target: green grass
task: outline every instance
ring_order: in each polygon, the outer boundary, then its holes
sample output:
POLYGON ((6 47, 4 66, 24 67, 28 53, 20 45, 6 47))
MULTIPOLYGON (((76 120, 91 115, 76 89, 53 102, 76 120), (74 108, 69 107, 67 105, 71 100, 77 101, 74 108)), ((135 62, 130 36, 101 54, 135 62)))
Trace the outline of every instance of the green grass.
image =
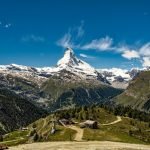
POLYGON ((51 141, 73 141, 74 137, 76 133, 77 132, 71 129, 67 128, 65 128, 60 126, 57 130, 56 133, 57 134, 51 135, 49 133, 48 139, 46 140, 51 141))
MULTIPOLYGON (((93 129, 85 128, 84 131, 83 140, 89 140, 94 141, 92 140, 101 141, 109 141, 122 142, 129 143, 146 144, 150 144, 150 128, 148 123, 128 118, 122 117, 122 121, 112 125, 103 126, 105 125, 100 125, 98 129, 93 129)), ((54 116, 50 115, 45 118, 40 119, 28 126, 29 130, 30 131, 15 131, 5 136, 4 141, 3 143, 9 146, 10 145, 15 145, 25 143, 31 139, 32 138, 28 136, 33 129, 33 127, 41 138, 36 142, 53 141, 73 141, 76 131, 73 130, 62 126, 57 124, 56 125, 56 130, 55 134, 52 135, 50 132, 52 127, 52 123, 51 121, 53 117, 54 116)), ((105 110, 101 108, 96 108, 96 109, 95 113, 99 116, 97 121, 98 121, 103 124, 104 123, 108 123, 112 122, 117 119, 116 118, 113 114, 109 113, 105 110)))
POLYGON ((39 141, 68 141, 73 140, 74 134, 75 136, 76 131, 70 129, 57 124, 56 125, 56 130, 55 134, 51 134, 52 122, 51 123, 52 117, 50 114, 49 116, 45 118, 40 118, 42 119, 38 120, 34 123, 30 125, 29 126, 30 130, 34 125, 35 127, 36 132, 37 130, 38 135, 42 137, 43 138, 39 141))
POLYGON ((25 143, 27 142, 28 138, 29 131, 21 131, 17 130, 19 131, 15 131, 5 135, 4 138, 3 142, 0 142, 0 144, 5 144, 9 146, 12 146, 25 143))
POLYGON ((109 113, 105 110, 102 108, 97 108, 96 112, 97 116, 97 121, 102 124, 108 123, 112 122, 116 120, 116 116, 115 116, 111 113, 109 113))
POLYGON ((150 133, 145 131, 147 130, 145 129, 149 129, 147 123, 141 122, 126 118, 122 118, 124 119, 120 122, 116 124, 107 126, 100 126, 99 129, 86 129, 84 130, 84 134, 83 139, 86 140, 92 140, 105 141, 109 141, 124 142, 129 143, 146 144, 150 144, 150 141, 146 141, 149 139, 150 139, 150 133), (144 130, 140 132, 142 133, 136 132, 138 133, 134 132, 134 131, 138 131, 140 129, 144 130), (133 131, 133 132, 132 136, 131 134, 130 136, 129 131, 133 131))
POLYGON ((15 146, 15 145, 27 143, 30 139, 32 137, 29 137, 30 132, 33 130, 33 126, 35 127, 34 130, 35 129, 40 137, 43 137, 37 142, 48 141, 71 141, 73 140, 76 133, 77 132, 73 130, 59 125, 56 125, 56 131, 53 135, 50 133, 52 125, 51 120, 52 115, 51 117, 51 115, 45 118, 42 118, 38 120, 32 124, 28 126, 29 128, 29 130, 27 131, 20 131, 20 130, 9 133, 4 136, 4 141, 0 143, 2 144, 6 144, 8 146, 15 146))

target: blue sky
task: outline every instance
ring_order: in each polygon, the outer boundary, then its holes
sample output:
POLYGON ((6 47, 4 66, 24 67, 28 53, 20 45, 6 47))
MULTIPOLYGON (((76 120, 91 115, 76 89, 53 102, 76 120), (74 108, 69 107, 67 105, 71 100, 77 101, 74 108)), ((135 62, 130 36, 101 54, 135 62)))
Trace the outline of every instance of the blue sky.
POLYGON ((73 48, 77 56, 97 68, 107 68, 116 67, 128 69, 135 67, 141 67, 150 66, 150 0, 73 0, 18 0, 1 0, 0 3, 0 64, 4 65, 13 63, 31 66, 35 66, 39 67, 46 66, 54 66, 63 55, 65 47, 70 46, 73 48))

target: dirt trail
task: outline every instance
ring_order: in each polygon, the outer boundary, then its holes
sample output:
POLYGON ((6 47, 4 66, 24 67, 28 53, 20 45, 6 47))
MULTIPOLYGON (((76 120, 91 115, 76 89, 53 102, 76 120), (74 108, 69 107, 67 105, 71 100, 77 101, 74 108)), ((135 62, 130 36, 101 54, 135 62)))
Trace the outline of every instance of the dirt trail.
POLYGON ((70 125, 72 126, 68 126, 68 128, 69 128, 76 131, 77 132, 74 139, 76 141, 82 141, 83 133, 84 130, 76 126, 70 125))
POLYGON ((41 128, 38 132, 40 133, 42 130, 42 128, 43 130, 46 125, 46 119, 43 119, 43 124, 41 128))
MULTIPOLYGON (((84 141, 82 139, 84 130, 76 126, 70 125, 72 126, 64 126, 67 127, 76 131, 77 131, 77 132, 74 139, 76 141, 84 141)), ((117 123, 123 120, 121 118, 120 116, 117 116, 117 120, 114 121, 110 123, 106 124, 100 124, 105 126, 109 125, 112 125, 117 123)))
MULTIPOLYGON (((60 120, 60 122, 63 126, 71 129, 76 131, 77 132, 74 139, 76 141, 84 141, 82 139, 84 131, 84 130, 76 126, 72 125, 67 126, 62 122, 60 120)), ((100 124, 105 126, 109 125, 112 125, 117 123, 123 120, 121 118, 120 116, 117 116, 117 120, 114 121, 110 123, 106 124, 100 124)))
POLYGON ((122 119, 120 116, 117 116, 117 120, 114 121, 110 123, 104 124, 100 124, 105 126, 109 125, 112 125, 117 123, 123 120, 122 119))
POLYGON ((76 131, 76 132, 74 140, 77 141, 82 141, 83 133, 83 129, 80 128, 76 126, 72 125, 65 125, 63 122, 59 121, 64 127, 69 128, 76 131))
POLYGON ((104 141, 90 141, 88 142, 43 142, 30 144, 26 144, 13 147, 10 147, 10 150, 150 150, 150 145, 131 144, 127 143, 114 142, 104 141))

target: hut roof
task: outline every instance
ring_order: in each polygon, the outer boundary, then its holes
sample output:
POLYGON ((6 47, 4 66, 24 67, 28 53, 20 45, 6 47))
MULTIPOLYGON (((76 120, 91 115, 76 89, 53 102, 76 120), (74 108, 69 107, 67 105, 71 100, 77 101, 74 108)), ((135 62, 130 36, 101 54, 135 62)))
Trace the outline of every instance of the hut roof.
POLYGON ((91 125, 95 123, 97 121, 87 120, 83 123, 91 125))
POLYGON ((70 121, 68 119, 62 118, 64 119, 60 119, 60 120, 65 122, 66 121, 70 121))

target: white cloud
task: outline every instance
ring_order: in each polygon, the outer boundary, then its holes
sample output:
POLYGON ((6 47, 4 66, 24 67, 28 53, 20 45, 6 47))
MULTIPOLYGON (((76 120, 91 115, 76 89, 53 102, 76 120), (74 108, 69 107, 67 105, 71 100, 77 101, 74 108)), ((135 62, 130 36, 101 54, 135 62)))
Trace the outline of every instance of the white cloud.
POLYGON ((63 37, 56 42, 57 45, 62 47, 64 48, 69 47, 74 48, 78 48, 80 47, 78 43, 77 45, 76 43, 82 36, 83 38, 84 33, 85 33, 83 28, 84 22, 85 21, 81 21, 81 22, 80 26, 72 27, 74 28, 69 28, 67 33, 65 33, 63 37))
POLYGON ((143 67, 145 67, 150 66, 150 42, 147 43, 138 48, 135 49, 137 50, 133 50, 129 48, 127 46, 125 47, 121 47, 120 49, 121 54, 122 52, 122 57, 126 58, 130 60, 136 58, 141 62, 143 67))
POLYGON ((24 42, 31 42, 29 41, 38 42, 44 42, 45 41, 44 37, 38 36, 36 36, 32 34, 33 35, 29 35, 22 37, 21 41, 22 40, 24 42))
MULTIPOLYGON (((85 33, 83 28, 84 22, 81 22, 81 24, 79 27, 71 28, 68 31, 62 38, 57 41, 57 45, 58 45, 64 48, 68 47, 75 48, 82 50, 88 50, 107 51, 112 51, 113 53, 117 53, 121 55, 123 57, 131 61, 132 60, 136 60, 141 62, 143 66, 149 65, 150 66, 149 62, 150 58, 150 42, 147 43, 142 45, 141 47, 133 45, 122 44, 118 43, 117 44, 113 42, 113 38, 112 38, 108 36, 97 39, 91 40, 91 41, 84 44, 81 44, 81 37, 83 37, 84 33, 85 33)), ((92 58, 92 57, 81 53, 80 56, 86 58, 92 58)))
POLYGON ((85 54, 80 54, 81 57, 85 58, 89 57, 85 54))
POLYGON ((140 56, 138 52, 134 50, 125 50, 124 52, 123 50, 122 57, 123 57, 130 60, 134 58, 140 58, 140 56))
POLYGON ((84 58, 93 58, 95 57, 91 56, 81 53, 80 56, 84 58))
POLYGON ((112 49, 112 47, 111 47, 113 43, 113 39, 107 36, 104 38, 96 39, 91 41, 91 42, 86 44, 81 47, 81 49, 85 49, 86 50, 90 49, 94 49, 103 51, 112 49))
POLYGON ((140 55, 145 56, 150 56, 150 42, 147 43, 141 47, 139 51, 140 55))
POLYGON ((65 34, 61 39, 57 41, 57 45, 58 45, 64 48, 68 47, 72 47, 73 48, 72 46, 71 39, 72 36, 71 36, 70 32, 69 32, 65 34))
POLYGON ((78 27, 77 28, 77 38, 79 38, 83 36, 85 32, 83 28, 84 24, 84 21, 81 21, 81 25, 78 27))
POLYGON ((143 57, 143 58, 142 64, 143 62, 142 66, 144 67, 146 67, 150 66, 150 57, 143 57))

